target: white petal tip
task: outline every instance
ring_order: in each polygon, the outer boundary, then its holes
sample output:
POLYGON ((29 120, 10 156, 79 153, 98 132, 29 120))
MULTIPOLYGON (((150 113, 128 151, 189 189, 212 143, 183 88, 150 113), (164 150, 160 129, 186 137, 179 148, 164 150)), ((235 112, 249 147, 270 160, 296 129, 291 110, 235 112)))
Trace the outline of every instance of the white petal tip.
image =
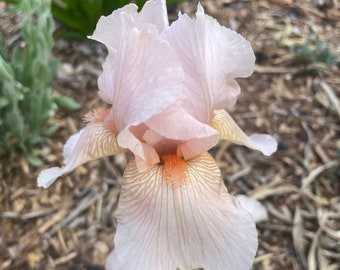
POLYGON ((106 263, 105 268, 107 270, 121 270, 121 266, 120 268, 117 257, 115 250, 113 250, 108 256, 106 259, 106 263))
POLYGON ((47 188, 60 176, 64 173, 64 170, 62 168, 56 167, 52 167, 52 168, 42 171, 38 177, 37 181, 39 187, 47 188))
POLYGON ((262 152, 264 155, 269 156, 275 152, 276 152, 277 148, 277 143, 275 139, 271 136, 266 134, 254 134, 249 137, 254 144, 256 145, 256 149, 262 152))
POLYGON ((236 196, 237 199, 243 208, 249 212, 253 217, 256 223, 262 221, 267 220, 268 218, 268 214, 266 208, 257 200, 242 194, 236 196))
POLYGON ((197 6, 197 14, 204 14, 204 10, 200 2, 199 2, 197 6))

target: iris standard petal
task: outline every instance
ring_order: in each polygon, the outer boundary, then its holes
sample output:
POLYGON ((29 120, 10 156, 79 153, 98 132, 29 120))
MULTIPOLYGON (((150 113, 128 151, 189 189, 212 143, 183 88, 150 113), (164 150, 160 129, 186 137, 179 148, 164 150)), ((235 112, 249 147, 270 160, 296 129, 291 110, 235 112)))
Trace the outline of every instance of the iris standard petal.
MULTIPOLYGON (((101 17, 92 38, 101 42, 107 46, 109 53, 103 65, 103 71, 98 80, 99 93, 103 100, 112 104, 114 121, 119 132, 133 125, 137 125, 154 115, 159 113, 176 100, 182 91, 183 71, 180 62, 175 53, 167 41, 163 40, 160 36, 156 26, 142 19, 148 15, 137 13, 135 5, 129 5, 124 8, 117 10, 107 17, 101 17)), ((147 11, 152 3, 146 6, 147 11)))
POLYGON ((258 150, 265 155, 269 156, 277 150, 277 143, 275 139, 269 135, 265 134, 255 134, 248 136, 242 131, 229 114, 224 110, 215 110, 214 113, 214 117, 210 123, 210 126, 217 130, 220 136, 220 139, 224 139, 232 142, 238 144, 246 146, 252 149, 258 150))
POLYGON ((117 128, 120 131, 133 125, 137 125, 141 123, 154 115, 159 113, 176 100, 182 90, 182 70, 168 43, 159 39, 159 38, 149 31, 139 31, 134 28, 131 32, 126 34, 124 47, 123 51, 112 56, 113 60, 108 59, 103 65, 103 72, 99 79, 98 84, 99 88, 107 93, 110 92, 113 98, 112 106, 113 108, 113 114, 117 128))
POLYGON ((185 72, 184 83, 184 95, 181 96, 182 106, 188 110, 195 118, 204 123, 210 121, 213 110, 225 108, 234 104, 239 93, 240 89, 234 78, 249 76, 252 72, 254 67, 255 57, 253 51, 249 42, 245 40, 242 36, 219 24, 216 20, 209 16, 204 14, 203 9, 199 3, 195 19, 190 18, 187 14, 179 14, 179 19, 170 25, 161 35, 168 41, 178 54, 185 72))
POLYGON ((121 40, 125 33, 130 31, 134 28, 139 28, 146 27, 146 24, 137 11, 138 7, 134 4, 130 4, 125 6, 114 11, 111 15, 107 16, 101 16, 97 23, 96 28, 92 36, 89 36, 90 39, 96 40, 104 44, 108 48, 109 52, 114 52, 118 50, 121 40))
POLYGON ((38 177, 38 186, 46 188, 52 184, 58 177, 71 171, 77 167, 91 160, 97 159, 101 157, 115 154, 125 150, 117 145, 117 133, 111 121, 108 124, 105 120, 109 117, 110 109, 99 109, 92 113, 88 114, 86 118, 89 122, 86 127, 79 132, 71 136, 65 144, 63 153, 65 166, 61 168, 55 167, 42 171, 38 177))
POLYGON ((144 17, 145 21, 155 25, 160 33, 169 25, 168 17, 167 12, 166 1, 164 0, 160 0, 154 1, 156 0, 150 0, 152 1, 147 1, 144 5, 141 11, 141 15, 144 17))
POLYGON ((168 26, 168 21, 166 5, 164 0, 160 0, 158 1, 147 1, 141 11, 142 12, 138 12, 138 7, 134 4, 128 4, 123 7, 113 11, 111 15, 105 16, 101 16, 96 26, 96 28, 92 36, 88 37, 104 44, 108 48, 109 52, 114 52, 118 50, 122 39, 124 39, 124 35, 135 28, 141 30, 150 29, 156 30, 160 33, 164 28, 168 26))
POLYGON ((250 214, 240 206, 237 200, 229 195, 222 181, 220 172, 213 158, 208 154, 204 154, 186 162, 178 157, 173 155, 163 157, 163 165, 155 165, 147 171, 142 173, 138 171, 134 160, 130 161, 125 171, 117 214, 118 223, 115 238, 115 252, 112 259, 117 265, 113 265, 109 261, 107 270, 120 269, 161 270, 189 270, 201 267, 207 270, 248 270, 253 262, 257 247, 257 234, 254 221, 250 214))

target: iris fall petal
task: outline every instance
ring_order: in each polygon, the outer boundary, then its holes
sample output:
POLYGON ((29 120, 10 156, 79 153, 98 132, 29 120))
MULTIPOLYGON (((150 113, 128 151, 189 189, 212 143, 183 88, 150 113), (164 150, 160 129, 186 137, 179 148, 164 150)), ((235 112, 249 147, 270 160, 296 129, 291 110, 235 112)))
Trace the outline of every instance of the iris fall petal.
POLYGON ((174 270, 178 268, 182 270, 189 270, 201 267, 207 270, 246 270, 250 268, 257 248, 257 234, 253 219, 249 213, 241 207, 236 199, 229 195, 221 179, 220 172, 214 160, 207 153, 188 161, 179 160, 175 162, 165 161, 164 165, 155 165, 147 171, 142 173, 138 171, 134 159, 130 162, 125 171, 117 214, 118 224, 115 239, 116 251, 109 256, 107 264, 107 270, 122 269, 156 270, 174 270))
POLYGON ((249 212, 253 217, 256 223, 257 222, 258 222, 269 219, 268 218, 268 214, 266 208, 257 200, 248 196, 241 194, 236 196, 237 200, 240 202, 241 206, 249 212))
POLYGON ((71 136, 65 144, 63 153, 65 166, 61 168, 55 167, 42 171, 38 177, 38 186, 46 188, 52 184, 58 177, 71 171, 77 167, 91 160, 94 160, 106 156, 116 154, 125 150, 117 145, 117 132, 112 124, 113 123, 106 123, 105 119, 109 116, 109 109, 102 109, 90 114, 88 116, 89 122, 86 127, 79 132, 71 136))
POLYGON ((264 154, 268 156, 277 150, 277 143, 275 139, 269 135, 265 134, 255 134, 248 136, 242 131, 229 114, 224 110, 216 110, 214 117, 210 123, 211 127, 212 127, 218 131, 220 135, 220 139, 224 139, 232 142, 238 144, 243 145, 252 149, 258 150, 264 154))
POLYGON ((106 259, 106 263, 105 268, 107 270, 125 270, 121 268, 120 264, 117 259, 117 255, 115 250, 113 250, 108 256, 106 259))

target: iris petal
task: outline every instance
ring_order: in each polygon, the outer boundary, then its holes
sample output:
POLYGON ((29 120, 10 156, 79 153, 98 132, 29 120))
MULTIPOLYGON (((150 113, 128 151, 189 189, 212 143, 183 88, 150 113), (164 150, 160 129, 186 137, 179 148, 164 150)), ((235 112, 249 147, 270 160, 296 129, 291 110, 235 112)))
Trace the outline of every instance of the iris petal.
POLYGON ((117 145, 117 133, 111 121, 107 124, 105 120, 109 115, 110 111, 106 109, 102 109, 88 115, 87 119, 90 120, 86 127, 79 132, 71 136, 66 143, 64 147, 64 160, 65 166, 61 168, 55 167, 42 171, 38 178, 38 186, 46 188, 52 184, 58 177, 71 171, 77 167, 91 160, 106 156, 116 154, 125 150, 117 145))
POLYGON ((123 270, 123 268, 121 268, 120 263, 117 258, 117 255, 115 250, 113 250, 108 256, 106 259, 106 263, 105 268, 107 270, 123 270))
POLYGON ((185 162, 185 167, 182 162, 175 162, 166 168, 162 165, 156 165, 142 173, 138 171, 134 159, 129 163, 125 171, 118 209, 116 213, 118 222, 115 238, 115 251, 108 259, 107 270, 120 269, 159 270, 174 270, 178 268, 182 270, 189 270, 201 267, 207 270, 245 270, 249 269, 254 258, 257 246, 257 234, 254 221, 250 214, 240 206, 237 200, 229 195, 222 181, 220 172, 213 158, 208 153, 185 162), (183 177, 188 176, 186 180, 169 181, 168 176, 174 177, 179 176, 183 177), (173 173, 169 172, 169 168, 177 171, 173 173), (178 171, 187 168, 182 172, 178 171))
MULTIPOLYGON (((103 100, 112 105, 114 121, 119 132, 131 126, 136 126, 154 115, 159 113, 176 100, 182 91, 183 71, 177 56, 167 41, 163 40, 160 36, 156 25, 150 23, 144 18, 152 15, 152 3, 147 4, 145 12, 137 13, 137 9, 135 5, 129 5, 112 13, 112 14, 106 17, 101 17, 92 38, 104 44, 108 49, 109 53, 103 65, 103 71, 98 80, 99 94, 103 100)), ((160 5, 155 3, 154 8, 160 5)))
POLYGON ((160 33, 161 32, 169 25, 169 24, 167 12, 166 2, 165 0, 161 0, 159 1, 147 1, 144 5, 141 11, 141 15, 143 16, 145 20, 155 25, 160 33))
POLYGON ((210 121, 214 109, 222 109, 234 104, 239 93, 240 89, 234 79, 238 77, 244 77, 249 76, 252 72, 254 67, 255 57, 253 51, 249 42, 245 40, 242 36, 221 25, 214 19, 204 13, 201 5, 198 5, 198 9, 195 20, 184 14, 179 14, 178 20, 171 24, 169 28, 165 29, 162 35, 170 44, 175 50, 179 56, 185 73, 184 82, 184 92, 181 98, 181 103, 179 107, 185 108, 193 116, 201 122, 206 123, 210 121))
POLYGON ((200 122, 182 108, 178 108, 175 106, 170 106, 161 113, 151 118, 145 122, 148 127, 165 138, 179 141, 177 150, 177 154, 182 156, 186 159, 189 159, 193 157, 204 153, 217 144, 219 139, 216 131, 208 125, 200 122))
POLYGON ((240 202, 241 206, 249 212, 253 217, 255 221, 255 222, 259 222, 268 219, 268 214, 266 209, 259 201, 255 199, 242 194, 236 196, 237 200, 240 202))
POLYGON ((138 138, 135 135, 130 129, 136 129, 136 127, 135 127, 128 129, 124 129, 123 131, 119 133, 118 137, 118 141, 119 145, 125 148, 129 148, 133 153, 136 160, 137 166, 139 171, 144 171, 151 166, 156 164, 160 161, 159 158, 158 154, 153 147, 148 144, 143 142, 138 138))
POLYGON ((246 146, 252 149, 259 150, 265 155, 269 156, 277 150, 277 143, 275 139, 269 135, 265 134, 255 134, 248 136, 242 131, 229 114, 224 110, 216 110, 214 117, 210 122, 210 126, 217 130, 220 135, 220 139, 224 139, 232 142, 238 144, 246 146))

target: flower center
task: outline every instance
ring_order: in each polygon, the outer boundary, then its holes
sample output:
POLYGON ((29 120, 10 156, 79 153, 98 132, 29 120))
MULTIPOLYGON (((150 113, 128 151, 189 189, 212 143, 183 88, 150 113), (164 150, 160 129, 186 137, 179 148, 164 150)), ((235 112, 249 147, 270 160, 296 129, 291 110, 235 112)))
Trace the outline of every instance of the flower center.
POLYGON ((172 154, 170 155, 163 155, 161 158, 164 164, 163 163, 163 168, 165 179, 166 182, 170 185, 181 185, 185 184, 189 181, 187 173, 188 164, 181 158, 176 155, 172 154))

